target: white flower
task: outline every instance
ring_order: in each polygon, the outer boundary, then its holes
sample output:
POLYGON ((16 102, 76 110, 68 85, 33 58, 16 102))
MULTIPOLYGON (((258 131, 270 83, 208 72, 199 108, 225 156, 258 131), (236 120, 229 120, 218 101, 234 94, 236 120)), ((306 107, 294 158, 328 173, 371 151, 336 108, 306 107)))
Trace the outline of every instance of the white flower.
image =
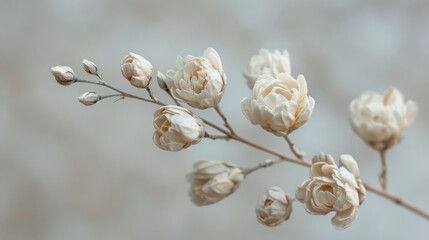
POLYGON ((204 137, 205 133, 203 122, 201 119, 193 114, 188 110, 184 108, 172 105, 168 105, 160 108, 154 113, 154 120, 153 124, 155 128, 153 139, 154 143, 161 149, 171 151, 179 151, 199 142, 204 137))
POLYGON ((289 54, 287 50, 284 50, 283 53, 277 50, 271 52, 266 49, 260 49, 259 54, 252 57, 249 63, 247 70, 242 74, 247 80, 248 87, 252 89, 257 79, 260 75, 267 74, 275 78, 276 78, 278 74, 282 73, 286 73, 291 74, 291 70, 289 54))
POLYGON ((200 160, 194 164, 194 171, 187 176, 191 184, 191 188, 189 193, 191 197, 191 201, 198 206, 203 206, 215 203, 223 199, 233 193, 244 179, 245 176, 240 168, 231 163, 200 160))
POLYGON ((82 66, 85 72, 89 73, 89 74, 98 76, 98 69, 96 65, 92 62, 86 59, 85 58, 82 62, 82 66))
POLYGON ((313 157, 310 173, 310 179, 306 181, 300 186, 296 192, 296 197, 298 201, 305 204, 305 208, 310 214, 317 215, 325 215, 330 212, 336 212, 336 214, 332 219, 332 224, 339 229, 349 228, 356 218, 358 212, 358 208, 365 198, 366 190, 359 176, 359 171, 357 163, 351 155, 341 155, 339 167, 334 163, 333 157, 322 153, 313 157))
POLYGON ((143 57, 139 55, 130 52, 127 56, 124 57, 121 63, 121 70, 124 77, 130 81, 131 85, 138 88, 146 88, 149 84, 152 77, 153 72, 153 68, 152 64, 143 57))
POLYGON ((216 107, 222 98, 226 85, 227 79, 222 67, 220 58, 217 52, 212 48, 207 48, 204 52, 204 57, 196 57, 189 55, 183 57, 179 56, 176 61, 176 70, 169 70, 167 73, 168 80, 167 84, 170 89, 174 97, 188 104, 193 107, 201 109, 216 107))
POLYGON ((98 102, 101 98, 97 93, 93 92, 86 92, 77 98, 83 104, 87 106, 90 106, 98 102))
POLYGON ((288 220, 292 211, 292 200, 281 188, 277 187, 272 187, 265 192, 265 193, 259 200, 256 207, 256 213, 258 221, 263 224, 267 226, 273 227, 278 225, 282 223, 283 221, 288 220))
POLYGON ((75 82, 77 79, 74 72, 70 67, 66 66, 57 66, 50 69, 55 78, 58 83, 62 85, 69 85, 75 82))
POLYGON ((350 105, 351 125, 356 134, 362 138, 367 144, 376 150, 386 150, 396 144, 400 138, 404 130, 412 124, 416 117, 418 107, 412 100, 405 103, 402 94, 396 89, 391 86, 384 94, 384 96, 376 92, 367 92, 361 95, 359 99, 353 100, 350 105))
POLYGON ((300 75, 296 80, 288 74, 282 73, 275 78, 266 74, 259 77, 253 89, 253 93, 251 98, 246 98, 242 100, 242 110, 246 117, 255 125, 259 125, 268 131, 280 136, 284 136, 288 134, 301 126, 311 117, 315 102, 313 98, 307 95, 307 85, 304 76, 300 75))

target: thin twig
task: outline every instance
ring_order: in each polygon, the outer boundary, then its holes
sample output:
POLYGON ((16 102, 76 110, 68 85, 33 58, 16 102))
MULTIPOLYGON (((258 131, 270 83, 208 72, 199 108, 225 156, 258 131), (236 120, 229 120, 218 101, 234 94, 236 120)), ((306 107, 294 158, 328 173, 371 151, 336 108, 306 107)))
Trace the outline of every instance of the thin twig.
POLYGON ((170 90, 166 90, 166 91, 171 98, 172 98, 176 105, 181 107, 182 106, 178 101, 172 94, 170 90))
POLYGON ((382 168, 379 178, 380 183, 382 187, 382 189, 386 191, 387 189, 387 169, 386 154, 386 150, 381 150, 380 152, 380 156, 382 168))
POLYGON ((149 87, 148 85, 146 88, 146 89, 150 97, 153 101, 155 103, 159 101, 154 97, 154 95, 152 93, 152 92, 149 87))
POLYGON ((164 103, 157 101, 159 102, 154 102, 153 100, 144 98, 127 93, 115 88, 103 81, 101 82, 96 82, 85 80, 79 79, 75 81, 85 83, 102 86, 106 87, 117 92, 122 94, 124 98, 125 97, 132 98, 140 100, 147 102, 154 103, 160 105, 165 105, 164 103))
POLYGON ((270 154, 276 156, 285 161, 286 161, 298 164, 303 166, 310 167, 311 165, 310 163, 304 160, 301 160, 288 156, 276 151, 265 147, 237 135, 230 135, 231 139, 235 140, 242 143, 270 154))
POLYGON ((290 149, 295 156, 299 159, 303 160, 304 159, 304 155, 305 155, 303 152, 298 150, 295 145, 290 138, 289 135, 285 135, 287 136, 284 136, 284 138, 288 144, 290 149))
POLYGON ((235 133, 231 126, 230 125, 226 117, 221 110, 218 104, 215 108, 214 108, 217 113, 222 119, 224 123, 224 125, 230 132, 230 133, 234 135, 235 133))
POLYGON ((262 162, 255 166, 250 168, 244 169, 243 170, 244 175, 247 175, 256 171, 263 168, 266 168, 278 163, 285 162, 283 161, 285 160, 280 158, 275 160, 269 159, 268 159, 262 162))
POLYGON ((231 138, 227 135, 212 135, 206 132, 204 137, 207 138, 214 140, 221 139, 228 140, 231 138))
POLYGON ((405 208, 428 220, 429 220, 429 213, 403 200, 397 196, 387 191, 378 188, 368 183, 364 183, 365 188, 369 191, 388 199, 405 208))
POLYGON ((110 94, 112 95, 108 95, 100 96, 100 100, 109 98, 114 97, 123 97, 123 94, 110 94))

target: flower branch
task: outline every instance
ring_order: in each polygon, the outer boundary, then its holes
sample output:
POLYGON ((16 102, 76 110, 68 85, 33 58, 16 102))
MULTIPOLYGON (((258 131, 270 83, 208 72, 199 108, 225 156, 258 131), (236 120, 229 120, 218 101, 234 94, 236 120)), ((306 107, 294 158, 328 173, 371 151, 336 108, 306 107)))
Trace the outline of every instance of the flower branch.
MULTIPOLYGON (((245 170, 246 174, 249 174, 260 169, 269 167, 278 163, 283 162, 289 162, 297 164, 306 167, 311 167, 312 165, 308 160, 296 158, 291 157, 284 154, 263 146, 243 137, 230 133, 226 130, 211 122, 202 118, 204 123, 225 134, 231 139, 240 142, 253 148, 272 155, 280 158, 272 162, 267 163, 263 162, 250 170, 245 170)), ((364 182, 362 183, 368 191, 374 192, 374 193, 392 201, 401 206, 429 220, 429 213, 403 200, 399 197, 393 194, 382 189, 380 189, 368 183, 364 182)), ((143 101, 156 104, 161 106, 165 106, 165 104, 161 102, 154 102, 153 100, 147 99, 130 94, 120 90, 106 83, 101 83, 78 79, 76 82, 79 82, 92 84, 106 87, 115 91, 119 93, 124 97, 131 98, 143 101)))
MULTIPOLYGON (((363 203, 367 190, 379 195, 429 220, 429 213, 407 202, 387 191, 387 170, 386 151, 397 143, 403 132, 415 120, 417 105, 411 101, 405 103, 400 92, 392 87, 383 95, 373 92, 364 94, 350 104, 351 125, 355 132, 372 148, 380 153, 382 169, 379 179, 382 187, 378 188, 361 180, 357 161, 350 155, 341 155, 337 165, 331 155, 322 153, 315 155, 310 162, 304 158, 305 154, 296 147, 289 135, 307 122, 311 117, 316 102, 308 93, 307 82, 302 74, 295 78, 291 75, 289 56, 288 52, 261 50, 259 55, 252 57, 248 69, 244 74, 252 91, 252 97, 243 99, 241 104, 244 115, 252 123, 277 136, 283 137, 289 146, 292 156, 280 152, 255 142, 236 133, 221 110, 219 104, 224 93, 227 81, 219 55, 213 48, 207 48, 202 57, 186 56, 177 58, 176 69, 167 71, 167 76, 158 71, 156 75, 158 86, 172 98, 176 105, 168 105, 158 100, 153 94, 149 87, 154 72, 152 64, 140 55, 130 53, 121 61, 121 72, 133 87, 147 90, 149 98, 142 97, 128 93, 108 84, 102 79, 97 67, 92 61, 84 60, 81 65, 87 73, 99 77, 99 81, 95 82, 77 78, 71 68, 64 66, 52 67, 52 72, 58 83, 65 86, 75 83, 86 83, 105 87, 117 93, 101 96, 94 92, 86 92, 77 99, 83 104, 89 106, 102 100, 114 97, 135 99, 161 106, 155 111, 153 124, 155 131, 153 137, 154 142, 160 149, 176 152, 199 143, 204 138, 215 140, 233 140, 278 158, 274 160, 269 159, 249 168, 241 168, 232 163, 202 160, 194 163, 194 170, 188 177, 191 183, 191 200, 198 206, 213 204, 232 194, 240 185, 246 176, 260 169, 267 168, 282 162, 289 162, 309 168, 310 172, 309 177, 298 189, 295 194, 297 200, 305 205, 305 209, 310 213, 316 215, 325 215, 330 212, 336 212, 331 223, 338 229, 348 228, 356 219, 359 206, 363 203), (182 106, 182 103, 201 110, 213 108, 223 121, 223 125, 218 125, 197 115, 192 111, 182 106), (219 132, 215 134, 208 133, 207 126, 219 132)), ((276 226, 288 219, 292 211, 293 198, 278 187, 270 187, 258 201, 256 212, 259 222, 271 227, 276 226)))

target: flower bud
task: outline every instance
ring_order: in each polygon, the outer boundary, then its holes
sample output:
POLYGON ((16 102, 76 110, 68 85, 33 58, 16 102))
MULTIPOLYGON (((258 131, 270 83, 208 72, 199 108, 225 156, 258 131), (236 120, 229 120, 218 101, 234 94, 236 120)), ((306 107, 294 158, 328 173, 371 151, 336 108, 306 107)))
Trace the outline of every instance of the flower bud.
POLYGON ((90 106, 98 102, 101 98, 97 93, 93 92, 86 92, 77 98, 83 104, 87 106, 90 106))
POLYGON ((189 194, 193 203, 198 206, 203 206, 213 204, 225 198, 234 192, 239 186, 244 179, 245 176, 240 168, 238 168, 235 164, 224 162, 219 162, 202 160, 194 163, 194 171, 190 174, 188 176, 191 186, 189 194))
POLYGON ((292 200, 281 188, 277 187, 272 187, 265 192, 265 193, 259 200, 256 207, 256 213, 258 221, 263 224, 267 226, 272 227, 276 226, 280 224, 284 221, 288 220, 292 211, 292 200))
POLYGON ((74 83, 77 79, 74 72, 70 67, 66 66, 57 66, 50 69, 55 78, 58 83, 65 86, 74 83))
POLYGON ((165 81, 166 81, 166 76, 162 73, 159 71, 157 73, 157 82, 159 86, 162 90, 168 90, 168 87, 165 81))
POLYGON ((195 108, 203 109, 216 107, 222 98, 226 85, 227 80, 222 65, 221 60, 217 52, 213 48, 209 48, 204 51, 203 57, 197 57, 189 55, 184 57, 179 56, 176 61, 176 70, 169 70, 167 73, 168 80, 167 84, 170 89, 173 96, 177 99, 186 103, 195 108))
POLYGON ((130 84, 138 88, 146 88, 149 84, 152 77, 153 71, 153 67, 151 63, 141 56, 133 53, 129 53, 128 55, 124 57, 121 63, 121 70, 124 77, 129 80, 130 84))
POLYGON ((353 100, 350 104, 350 113, 351 117, 350 122, 352 127, 356 134, 364 140, 369 146, 378 151, 386 150, 396 144, 401 137, 404 130, 410 126, 416 118, 418 107, 413 101, 404 101, 403 96, 400 91, 394 88, 389 88, 383 95, 376 92, 367 92, 361 95, 359 99, 353 100))
POLYGON ((172 105, 168 105, 160 108, 154 113, 154 120, 153 124, 155 128, 153 139, 154 143, 161 149, 171 151, 179 151, 188 147, 201 141, 205 134, 204 125, 203 121, 197 116, 188 110, 184 108, 172 105))
POLYGON ((277 50, 273 52, 271 52, 266 49, 261 49, 258 55, 253 56, 250 61, 247 70, 242 74, 247 79, 247 83, 250 89, 252 89, 257 79, 260 75, 267 74, 275 78, 281 73, 286 73, 291 74, 291 70, 289 54, 287 50, 284 50, 283 53, 277 50))
POLYGON ((82 62, 82 66, 84 70, 88 73, 92 75, 94 75, 98 76, 98 69, 96 65, 92 62, 86 59, 85 58, 82 62))

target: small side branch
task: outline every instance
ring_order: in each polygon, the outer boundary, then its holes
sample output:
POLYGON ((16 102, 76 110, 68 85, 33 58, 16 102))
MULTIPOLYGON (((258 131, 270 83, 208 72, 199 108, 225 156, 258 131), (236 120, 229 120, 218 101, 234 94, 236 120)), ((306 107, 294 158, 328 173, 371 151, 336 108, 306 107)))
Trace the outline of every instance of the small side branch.
POLYGON ((229 136, 225 135, 212 135, 206 132, 205 131, 205 136, 203 137, 208 138, 214 140, 221 139, 225 140, 229 140, 230 138, 229 136))
POLYGON ((224 123, 224 126, 229 130, 232 135, 236 134, 235 133, 231 126, 230 125, 227 119, 220 109, 219 106, 217 106, 214 108, 217 113, 222 119, 224 123))
POLYGON ((284 159, 279 158, 279 159, 274 160, 270 159, 268 159, 264 161, 253 167, 245 169, 243 169, 243 173, 247 176, 247 175, 256 171, 263 168, 267 168, 275 164, 279 163, 284 162, 284 159))
POLYGON ((155 103, 159 102, 154 96, 152 93, 152 92, 149 87, 148 85, 146 88, 146 89, 150 97, 154 102, 155 103))
POLYGON ((298 159, 303 160, 304 160, 304 158, 305 154, 297 149, 295 146, 295 145, 290 138, 289 135, 285 135, 287 136, 284 136, 284 138, 288 144, 290 149, 292 152, 298 159))

